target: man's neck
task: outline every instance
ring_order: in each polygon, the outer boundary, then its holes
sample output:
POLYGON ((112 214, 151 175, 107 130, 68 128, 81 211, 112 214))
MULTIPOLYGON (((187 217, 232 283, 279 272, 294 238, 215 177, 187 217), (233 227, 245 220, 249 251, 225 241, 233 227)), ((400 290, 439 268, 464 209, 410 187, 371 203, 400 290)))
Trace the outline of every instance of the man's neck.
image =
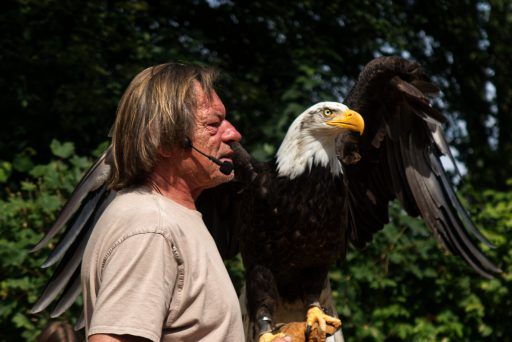
POLYGON ((165 174, 170 174, 167 172, 165 173, 159 172, 158 168, 151 173, 147 183, 154 191, 191 210, 196 210, 195 201, 199 194, 191 188, 189 183, 182 177, 172 175, 166 177, 165 174))

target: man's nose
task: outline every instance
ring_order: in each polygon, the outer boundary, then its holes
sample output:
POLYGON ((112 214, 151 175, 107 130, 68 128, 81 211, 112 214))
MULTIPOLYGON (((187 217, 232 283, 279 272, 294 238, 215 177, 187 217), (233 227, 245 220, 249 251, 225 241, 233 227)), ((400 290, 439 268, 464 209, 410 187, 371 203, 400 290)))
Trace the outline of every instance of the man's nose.
POLYGON ((226 126, 225 130, 222 137, 224 141, 234 141, 239 142, 241 139, 241 135, 238 131, 229 121, 225 120, 227 125, 226 126))

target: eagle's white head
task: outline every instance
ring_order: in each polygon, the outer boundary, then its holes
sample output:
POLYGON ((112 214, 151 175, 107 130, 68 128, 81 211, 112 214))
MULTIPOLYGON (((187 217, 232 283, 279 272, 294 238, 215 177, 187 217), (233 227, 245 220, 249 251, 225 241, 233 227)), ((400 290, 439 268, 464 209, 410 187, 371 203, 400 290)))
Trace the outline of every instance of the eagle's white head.
POLYGON ((335 102, 320 102, 309 108, 297 117, 291 125, 277 153, 277 168, 279 176, 285 176, 292 179, 300 175, 314 166, 329 166, 333 175, 338 175, 343 172, 335 150, 335 138, 344 132, 351 131, 362 133, 364 129, 364 121, 361 115, 341 103, 335 102))

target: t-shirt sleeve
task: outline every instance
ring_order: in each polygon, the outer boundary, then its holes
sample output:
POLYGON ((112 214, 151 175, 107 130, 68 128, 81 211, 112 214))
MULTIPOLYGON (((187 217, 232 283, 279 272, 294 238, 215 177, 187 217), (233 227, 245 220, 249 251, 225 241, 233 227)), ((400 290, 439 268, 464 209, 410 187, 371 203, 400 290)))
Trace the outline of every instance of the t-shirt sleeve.
POLYGON ((143 337, 155 341, 160 341, 163 325, 168 313, 178 269, 178 264, 172 253, 172 242, 161 234, 155 233, 144 233, 130 236, 113 248, 105 260, 102 270, 100 287, 88 335, 99 334, 126 334, 143 337))

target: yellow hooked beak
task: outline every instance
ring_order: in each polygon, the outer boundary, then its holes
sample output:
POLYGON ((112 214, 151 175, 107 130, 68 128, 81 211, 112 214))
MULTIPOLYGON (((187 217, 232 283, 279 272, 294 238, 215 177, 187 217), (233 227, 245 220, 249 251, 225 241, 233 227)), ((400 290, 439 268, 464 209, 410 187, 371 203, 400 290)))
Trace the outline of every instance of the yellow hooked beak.
POLYGON ((361 115, 355 111, 349 109, 346 111, 335 116, 330 120, 325 123, 332 126, 336 126, 348 129, 352 131, 359 132, 359 134, 363 134, 365 124, 363 119, 361 115))

